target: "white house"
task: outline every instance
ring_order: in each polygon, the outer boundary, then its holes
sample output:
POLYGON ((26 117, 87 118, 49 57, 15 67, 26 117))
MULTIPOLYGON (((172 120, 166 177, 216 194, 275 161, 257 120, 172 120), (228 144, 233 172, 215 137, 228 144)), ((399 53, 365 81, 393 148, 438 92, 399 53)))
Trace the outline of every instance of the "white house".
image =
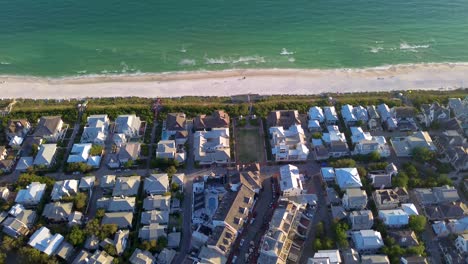
POLYGON ((55 160, 55 153, 57 148, 57 144, 42 144, 39 146, 39 150, 34 160, 33 165, 37 166, 41 166, 48 167, 52 166, 55 160))
POLYGON ((338 264, 342 263, 342 261, 341 256, 339 250, 335 249, 331 249, 333 250, 318 250, 314 255, 314 257, 309 259, 307 264, 320 264, 324 263, 329 264, 338 264))
POLYGON ((119 134, 123 134, 125 135, 127 139, 140 136, 139 135, 139 130, 142 122, 139 117, 135 116, 137 115, 131 114, 133 115, 119 115, 115 121, 115 124, 114 133, 119 134))
POLYGON ((336 168, 335 171, 336 178, 336 182, 341 189, 356 188, 360 188, 362 187, 362 183, 357 169, 355 168, 336 168))
POLYGON ((323 181, 327 182, 331 181, 335 181, 335 177, 336 177, 334 169, 331 167, 324 167, 322 168, 321 169, 321 173, 323 181))
POLYGON ((391 152, 386 140, 384 136, 373 136, 368 132, 364 132, 361 127, 351 127, 350 129, 352 134, 351 138, 354 145, 355 144, 354 154, 365 155, 369 154, 375 151, 379 153, 381 157, 386 157, 390 156, 391 152))
POLYGON ((63 196, 67 197, 76 195, 78 192, 78 187, 79 181, 77 180, 66 180, 62 181, 59 181, 55 182, 53 189, 51 193, 51 197, 52 201, 56 201, 61 200, 63 196))
POLYGON ((25 188, 27 189, 21 189, 18 193, 16 197, 15 202, 20 204, 27 205, 35 205, 39 204, 45 192, 46 186, 46 184, 42 184, 38 182, 32 182, 25 188))
POLYGON ((300 178, 299 170, 296 166, 290 165, 285 165, 280 168, 280 181, 279 179, 280 188, 282 192, 284 197, 291 196, 296 196, 301 194, 304 190, 301 179, 300 178))
POLYGON ((377 251, 379 249, 384 246, 384 243, 380 232, 372 230, 359 230, 361 231, 356 231, 351 233, 351 236, 357 250, 361 253, 368 253, 377 251))
POLYGON ((309 150, 306 144, 304 131, 300 125, 294 125, 289 127, 289 129, 285 129, 282 127, 270 127, 269 132, 271 137, 272 149, 272 153, 274 156, 276 161, 293 161, 306 160, 309 154, 309 150))
POLYGON ((353 112, 353 106, 348 104, 344 105, 343 105, 341 109, 341 112, 345 125, 349 127, 350 126, 356 125, 357 121, 358 121, 353 112))
POLYGON ((340 132, 339 128, 335 125, 330 125, 332 126, 327 126, 327 133, 323 133, 322 139, 326 144, 330 144, 333 142, 346 142, 346 138, 344 133, 340 132))
POLYGON ((35 130, 33 135, 40 138, 44 139, 48 142, 57 142, 63 135, 63 129, 62 129, 64 124, 60 116, 44 116, 42 117, 41 117, 35 130))
POLYGON ((365 124, 368 122, 369 118, 367 109, 361 106, 355 106, 352 111, 355 117, 358 121, 362 121, 364 125, 365 124))
POLYGON ((379 210, 379 218, 381 218, 386 226, 394 228, 399 228, 408 225, 409 221, 409 216, 404 210, 400 209, 395 209, 391 210, 379 210))
POLYGON ((322 108, 316 106, 309 108, 308 117, 309 121, 308 122, 308 127, 309 131, 313 132, 317 131, 321 131, 321 124, 323 124, 325 120, 325 116, 324 116, 322 108))
POLYGON ((210 131, 199 131, 195 132, 194 137, 194 142, 193 146, 194 150, 194 160, 202 164, 227 164, 230 160, 230 143, 229 128, 214 128, 210 131))
POLYGON ((144 188, 145 192, 149 195, 154 195, 163 194, 169 191, 170 189, 169 176, 165 173, 161 173, 163 174, 150 174, 152 175, 146 178, 145 179, 144 184, 144 188))
POLYGON ((84 143, 86 144, 74 144, 71 151, 69 157, 68 155, 67 163, 80 163, 78 162, 86 163, 89 157, 90 152, 92 145, 93 144, 88 143, 84 143))
POLYGON ((325 119, 327 125, 334 125, 338 123, 338 116, 336 112, 336 110, 334 106, 327 106, 323 108, 325 119))
POLYGON ((156 152, 156 157, 162 159, 172 159, 176 160, 180 163, 181 163, 185 162, 186 154, 185 156, 185 151, 178 151, 176 142, 173 140, 162 140, 158 142, 156 152))
POLYGON ((104 115, 92 115, 87 118, 87 124, 83 131, 81 139, 81 143, 89 143, 101 145, 104 145, 108 135, 108 130, 110 121, 107 115, 103 114, 104 115))
POLYGON ((59 234, 52 235, 49 229, 45 227, 42 227, 34 233, 31 237, 28 243, 29 245, 43 253, 50 256, 55 254, 57 250, 60 245, 64 240, 63 236, 59 234))
POLYGON ((390 140, 395 152, 398 157, 411 157, 413 148, 419 147, 426 148, 431 151, 437 151, 437 148, 433 142, 428 132, 424 131, 418 131, 406 137, 395 137, 390 140))

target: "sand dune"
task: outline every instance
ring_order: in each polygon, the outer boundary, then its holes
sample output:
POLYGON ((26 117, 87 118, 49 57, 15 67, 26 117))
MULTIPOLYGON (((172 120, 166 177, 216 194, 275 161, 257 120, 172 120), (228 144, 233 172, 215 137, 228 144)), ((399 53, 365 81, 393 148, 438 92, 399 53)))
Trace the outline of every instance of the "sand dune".
POLYGON ((325 92, 343 92, 384 91, 419 89, 442 89, 446 90, 464 87, 468 82, 468 64, 437 64, 399 65, 395 66, 360 69, 333 69, 329 70, 299 69, 258 69, 203 72, 171 73, 128 75, 112 75, 82 76, 58 78, 43 78, 23 76, 0 76, 0 98, 71 98, 94 97, 132 96, 149 97, 174 97, 187 95, 206 96, 222 96, 247 93, 270 94, 317 94, 325 92))

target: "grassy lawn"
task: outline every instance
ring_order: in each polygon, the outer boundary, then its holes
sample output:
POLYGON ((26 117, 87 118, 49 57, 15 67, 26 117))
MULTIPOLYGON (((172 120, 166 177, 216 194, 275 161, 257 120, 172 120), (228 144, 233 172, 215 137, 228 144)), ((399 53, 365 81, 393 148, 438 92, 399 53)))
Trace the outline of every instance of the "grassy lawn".
POLYGON ((254 128, 255 129, 243 129, 241 128, 237 130, 238 139, 237 143, 239 147, 238 146, 239 161, 247 163, 250 162, 260 162, 264 160, 264 153, 263 138, 261 138, 258 129, 254 128))

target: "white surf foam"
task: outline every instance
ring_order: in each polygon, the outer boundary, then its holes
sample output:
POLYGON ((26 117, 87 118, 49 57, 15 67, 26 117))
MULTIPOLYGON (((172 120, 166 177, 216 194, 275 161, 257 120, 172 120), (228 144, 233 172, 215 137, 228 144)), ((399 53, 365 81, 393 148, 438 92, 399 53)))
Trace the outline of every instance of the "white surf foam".
POLYGON ((257 63, 257 64, 266 62, 264 57, 255 55, 256 56, 242 56, 238 58, 234 59, 235 58, 227 58, 223 57, 217 58, 211 58, 205 57, 205 64, 209 64, 207 65, 214 64, 244 64, 257 63))
POLYGON ((4 61, 0 61, 0 65, 9 65, 12 63, 4 61))
POLYGON ((401 42, 400 45, 400 50, 406 51, 417 52, 418 52, 418 49, 425 49, 430 48, 430 45, 413 45, 409 44, 406 42, 401 42))
POLYGON ((372 53, 378 53, 383 50, 384 50, 384 48, 379 46, 375 47, 369 47, 371 48, 370 51, 372 53))
POLYGON ((293 57, 291 57, 287 59, 289 60, 287 61, 291 62, 295 62, 295 58, 293 57))
POLYGON ((196 65, 196 61, 193 59, 182 59, 179 63, 179 65, 186 66, 191 66, 196 65))

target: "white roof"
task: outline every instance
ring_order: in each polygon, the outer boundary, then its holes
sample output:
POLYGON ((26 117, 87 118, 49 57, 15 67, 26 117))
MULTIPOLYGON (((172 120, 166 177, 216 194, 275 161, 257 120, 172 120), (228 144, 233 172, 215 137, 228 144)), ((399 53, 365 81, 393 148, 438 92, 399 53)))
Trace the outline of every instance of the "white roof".
POLYGON ((39 150, 37 154, 33 164, 36 165, 43 165, 48 166, 51 164, 57 148, 56 144, 44 144, 40 145, 39 150))
POLYGON ((9 145, 12 146, 20 146, 23 142, 23 138, 21 137, 15 136, 10 140, 9 145))
POLYGON ((401 205, 401 209, 407 213, 409 215, 419 215, 418 211, 414 204, 412 203, 404 203, 402 204, 401 205))
POLYGON ((280 187, 282 191, 292 189, 303 189, 299 174, 299 169, 295 166, 289 164, 284 166, 280 167, 280 187))
POLYGON ((64 239, 63 235, 58 234, 52 235, 49 229, 45 227, 42 227, 34 233, 31 237, 28 243, 29 245, 46 254, 49 255, 53 254, 57 249, 64 239))
POLYGON ((89 165, 93 167, 99 167, 100 165, 101 160, 101 156, 92 156, 88 158, 87 163, 89 165))
POLYGON ((318 120, 319 122, 323 122, 324 120, 324 116, 322 108, 318 107, 319 106, 314 106, 309 109, 308 115, 310 120, 318 120))
POLYGON ((87 162, 89 155, 92 145, 91 143, 85 143, 81 144, 74 144, 67 160, 68 163, 87 162))
POLYGON ((355 116, 353 112, 353 106, 348 104, 342 106, 341 111, 343 118, 345 122, 356 121, 357 121, 357 118, 355 116))
POLYGON ((362 187, 362 183, 357 169, 355 168, 337 168, 335 169, 336 181, 337 183, 341 189, 352 188, 358 188, 362 187))
POLYGON ((329 143, 333 141, 337 141, 346 142, 346 139, 344 133, 341 133, 338 127, 339 126, 333 125, 335 126, 327 126, 328 133, 323 133, 322 139, 326 142, 329 143))
POLYGON ((326 258, 328 259, 330 263, 341 263, 341 258, 339 250, 335 249, 331 250, 319 250, 314 254, 314 258, 326 258))
POLYGON ((325 167, 321 168, 321 173, 324 179, 327 180, 331 180, 335 179, 335 173, 334 168, 330 167, 325 167))
POLYGON ((351 127, 350 129, 352 134, 351 138, 353 143, 357 143, 366 140, 373 140, 373 138, 369 132, 364 132, 362 128, 360 127, 351 127))
POLYGON ((326 121, 337 121, 338 119, 335 107, 333 106, 327 106, 323 108, 324 113, 326 121))
POLYGON ((407 225, 409 220, 409 216, 406 212, 401 209, 395 209, 393 210, 380 210, 379 213, 379 217, 383 220, 386 225, 407 225))
POLYGON ((53 201, 59 200, 64 196, 71 196, 77 193, 78 191, 79 180, 65 180, 63 181, 58 181, 54 183, 53 189, 51 193, 51 197, 53 201))
POLYGON ((79 188, 92 188, 94 185, 95 180, 95 176, 88 176, 80 179, 79 188))
POLYGON ((32 183, 28 185, 26 189, 21 189, 18 193, 16 197, 15 202, 23 204, 36 204, 40 202, 44 193, 46 188, 46 184, 42 184, 38 182, 32 182, 32 183))
POLYGON ((144 188, 146 192, 151 193, 163 193, 168 191, 169 189, 169 179, 167 174, 165 173, 161 173, 163 174, 151 174, 150 177, 147 177, 144 182, 144 188))

